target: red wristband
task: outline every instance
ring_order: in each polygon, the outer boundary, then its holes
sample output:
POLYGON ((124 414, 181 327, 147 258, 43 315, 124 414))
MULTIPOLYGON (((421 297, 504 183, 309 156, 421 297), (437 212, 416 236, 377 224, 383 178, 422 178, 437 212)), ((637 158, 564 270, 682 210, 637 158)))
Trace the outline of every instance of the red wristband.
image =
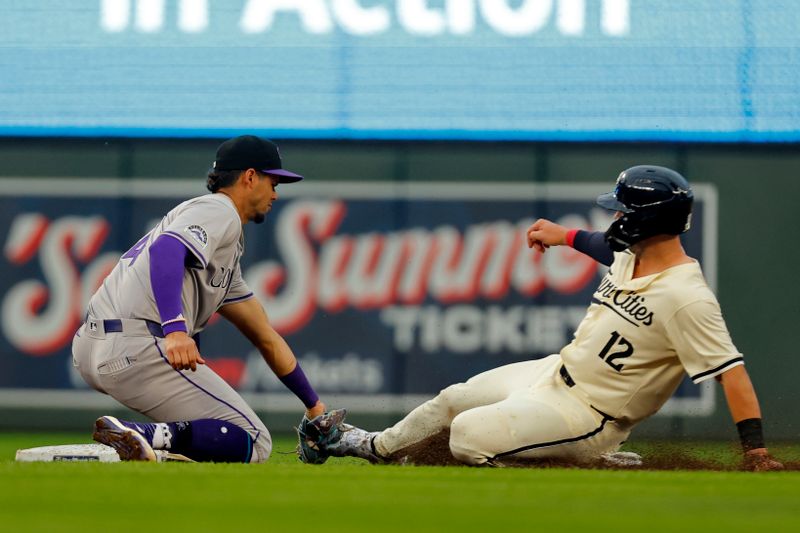
POLYGON ((567 245, 571 247, 574 247, 574 241, 577 234, 579 230, 577 229, 571 229, 567 231, 565 239, 567 245))

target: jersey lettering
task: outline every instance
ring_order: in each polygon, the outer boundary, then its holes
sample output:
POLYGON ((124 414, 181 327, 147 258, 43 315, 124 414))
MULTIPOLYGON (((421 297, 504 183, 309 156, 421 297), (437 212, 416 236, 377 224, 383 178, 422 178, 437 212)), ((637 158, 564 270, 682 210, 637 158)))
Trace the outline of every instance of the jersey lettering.
POLYGON ((230 284, 232 278, 233 272, 233 268, 220 267, 220 270, 209 282, 212 287, 219 288, 227 288, 230 284))
POLYGON ((610 308, 626 320, 638 326, 637 322, 649 327, 653 322, 654 313, 645 306, 645 298, 634 291, 624 291, 616 287, 607 276, 602 281, 595 294, 595 301, 610 308), (605 301, 600 299, 605 297, 605 301))
POLYGON ((121 259, 131 259, 129 266, 133 265, 138 257, 142 252, 151 234, 148 233, 123 255, 122 254, 121 259))

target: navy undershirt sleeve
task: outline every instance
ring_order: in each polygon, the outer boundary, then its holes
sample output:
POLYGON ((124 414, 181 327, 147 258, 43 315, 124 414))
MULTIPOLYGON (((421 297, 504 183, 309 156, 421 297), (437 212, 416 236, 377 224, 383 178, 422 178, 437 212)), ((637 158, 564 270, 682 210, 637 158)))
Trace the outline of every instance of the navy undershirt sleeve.
POLYGON ((614 261, 613 252, 605 240, 605 236, 603 232, 592 232, 583 230, 579 230, 576 234, 573 243, 573 248, 587 255, 603 265, 610 266, 614 261))

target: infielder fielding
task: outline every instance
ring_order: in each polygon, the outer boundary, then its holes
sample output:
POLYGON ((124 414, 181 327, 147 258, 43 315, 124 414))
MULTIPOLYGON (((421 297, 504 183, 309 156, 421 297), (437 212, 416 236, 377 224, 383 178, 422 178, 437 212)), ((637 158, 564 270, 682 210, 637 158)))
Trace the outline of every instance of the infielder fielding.
POLYGON ((277 198, 276 185, 301 181, 302 176, 283 169, 277 146, 269 140, 244 135, 222 143, 206 183, 212 193, 185 201, 170 211, 159 224, 127 251, 91 299, 86 319, 73 340, 73 361, 86 383, 130 408, 151 418, 156 423, 132 423, 104 415, 95 422, 94 440, 114 447, 123 460, 157 460, 155 450, 165 450, 198 461, 233 462, 265 462, 271 453, 271 436, 263 423, 237 393, 205 363, 193 338, 217 311, 236 326, 262 354, 269 367, 305 405, 307 417, 314 418, 326 409, 309 383, 285 340, 272 328, 264 310, 243 279, 239 262, 243 252, 243 225, 251 221, 261 223, 277 198))
POLYGON ((686 372, 696 384, 715 377, 723 386, 729 408, 738 429, 747 467, 753 470, 777 470, 783 466, 768 455, 762 431, 760 408, 741 355, 732 342, 716 299, 705 280, 698 262, 685 254, 678 236, 690 228, 693 194, 687 181, 675 171, 657 166, 637 166, 621 172, 613 192, 598 197, 598 205, 617 212, 617 218, 605 233, 572 230, 540 218, 527 231, 528 246, 544 254, 549 246, 569 245, 610 267, 593 296, 589 309, 570 343, 558 353, 542 359, 503 366, 447 388, 392 427, 373 434, 343 423, 343 409, 300 424, 300 460, 319 464, 329 456, 353 455, 378 462, 447 429, 452 456, 468 465, 500 465, 511 459, 554 459, 586 464, 617 450, 638 423, 656 412, 673 394, 686 372))

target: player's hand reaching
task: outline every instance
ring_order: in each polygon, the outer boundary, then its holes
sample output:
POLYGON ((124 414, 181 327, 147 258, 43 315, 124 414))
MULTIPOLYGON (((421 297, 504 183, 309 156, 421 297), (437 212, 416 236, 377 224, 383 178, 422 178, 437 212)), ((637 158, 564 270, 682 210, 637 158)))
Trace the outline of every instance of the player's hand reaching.
POLYGON ((539 219, 527 229, 527 240, 529 248, 533 248, 542 253, 551 246, 562 245, 566 244, 566 237, 568 229, 546 219, 539 219))
POLYGON ((757 472, 764 471, 779 471, 784 469, 784 465, 771 457, 765 448, 760 448, 758 449, 750 450, 744 454, 744 461, 743 465, 745 470, 757 472))
POLYGON ((198 350, 195 342, 186 332, 180 331, 176 331, 168 334, 165 338, 166 355, 172 367, 177 370, 190 370, 195 371, 198 364, 205 364, 198 350))

